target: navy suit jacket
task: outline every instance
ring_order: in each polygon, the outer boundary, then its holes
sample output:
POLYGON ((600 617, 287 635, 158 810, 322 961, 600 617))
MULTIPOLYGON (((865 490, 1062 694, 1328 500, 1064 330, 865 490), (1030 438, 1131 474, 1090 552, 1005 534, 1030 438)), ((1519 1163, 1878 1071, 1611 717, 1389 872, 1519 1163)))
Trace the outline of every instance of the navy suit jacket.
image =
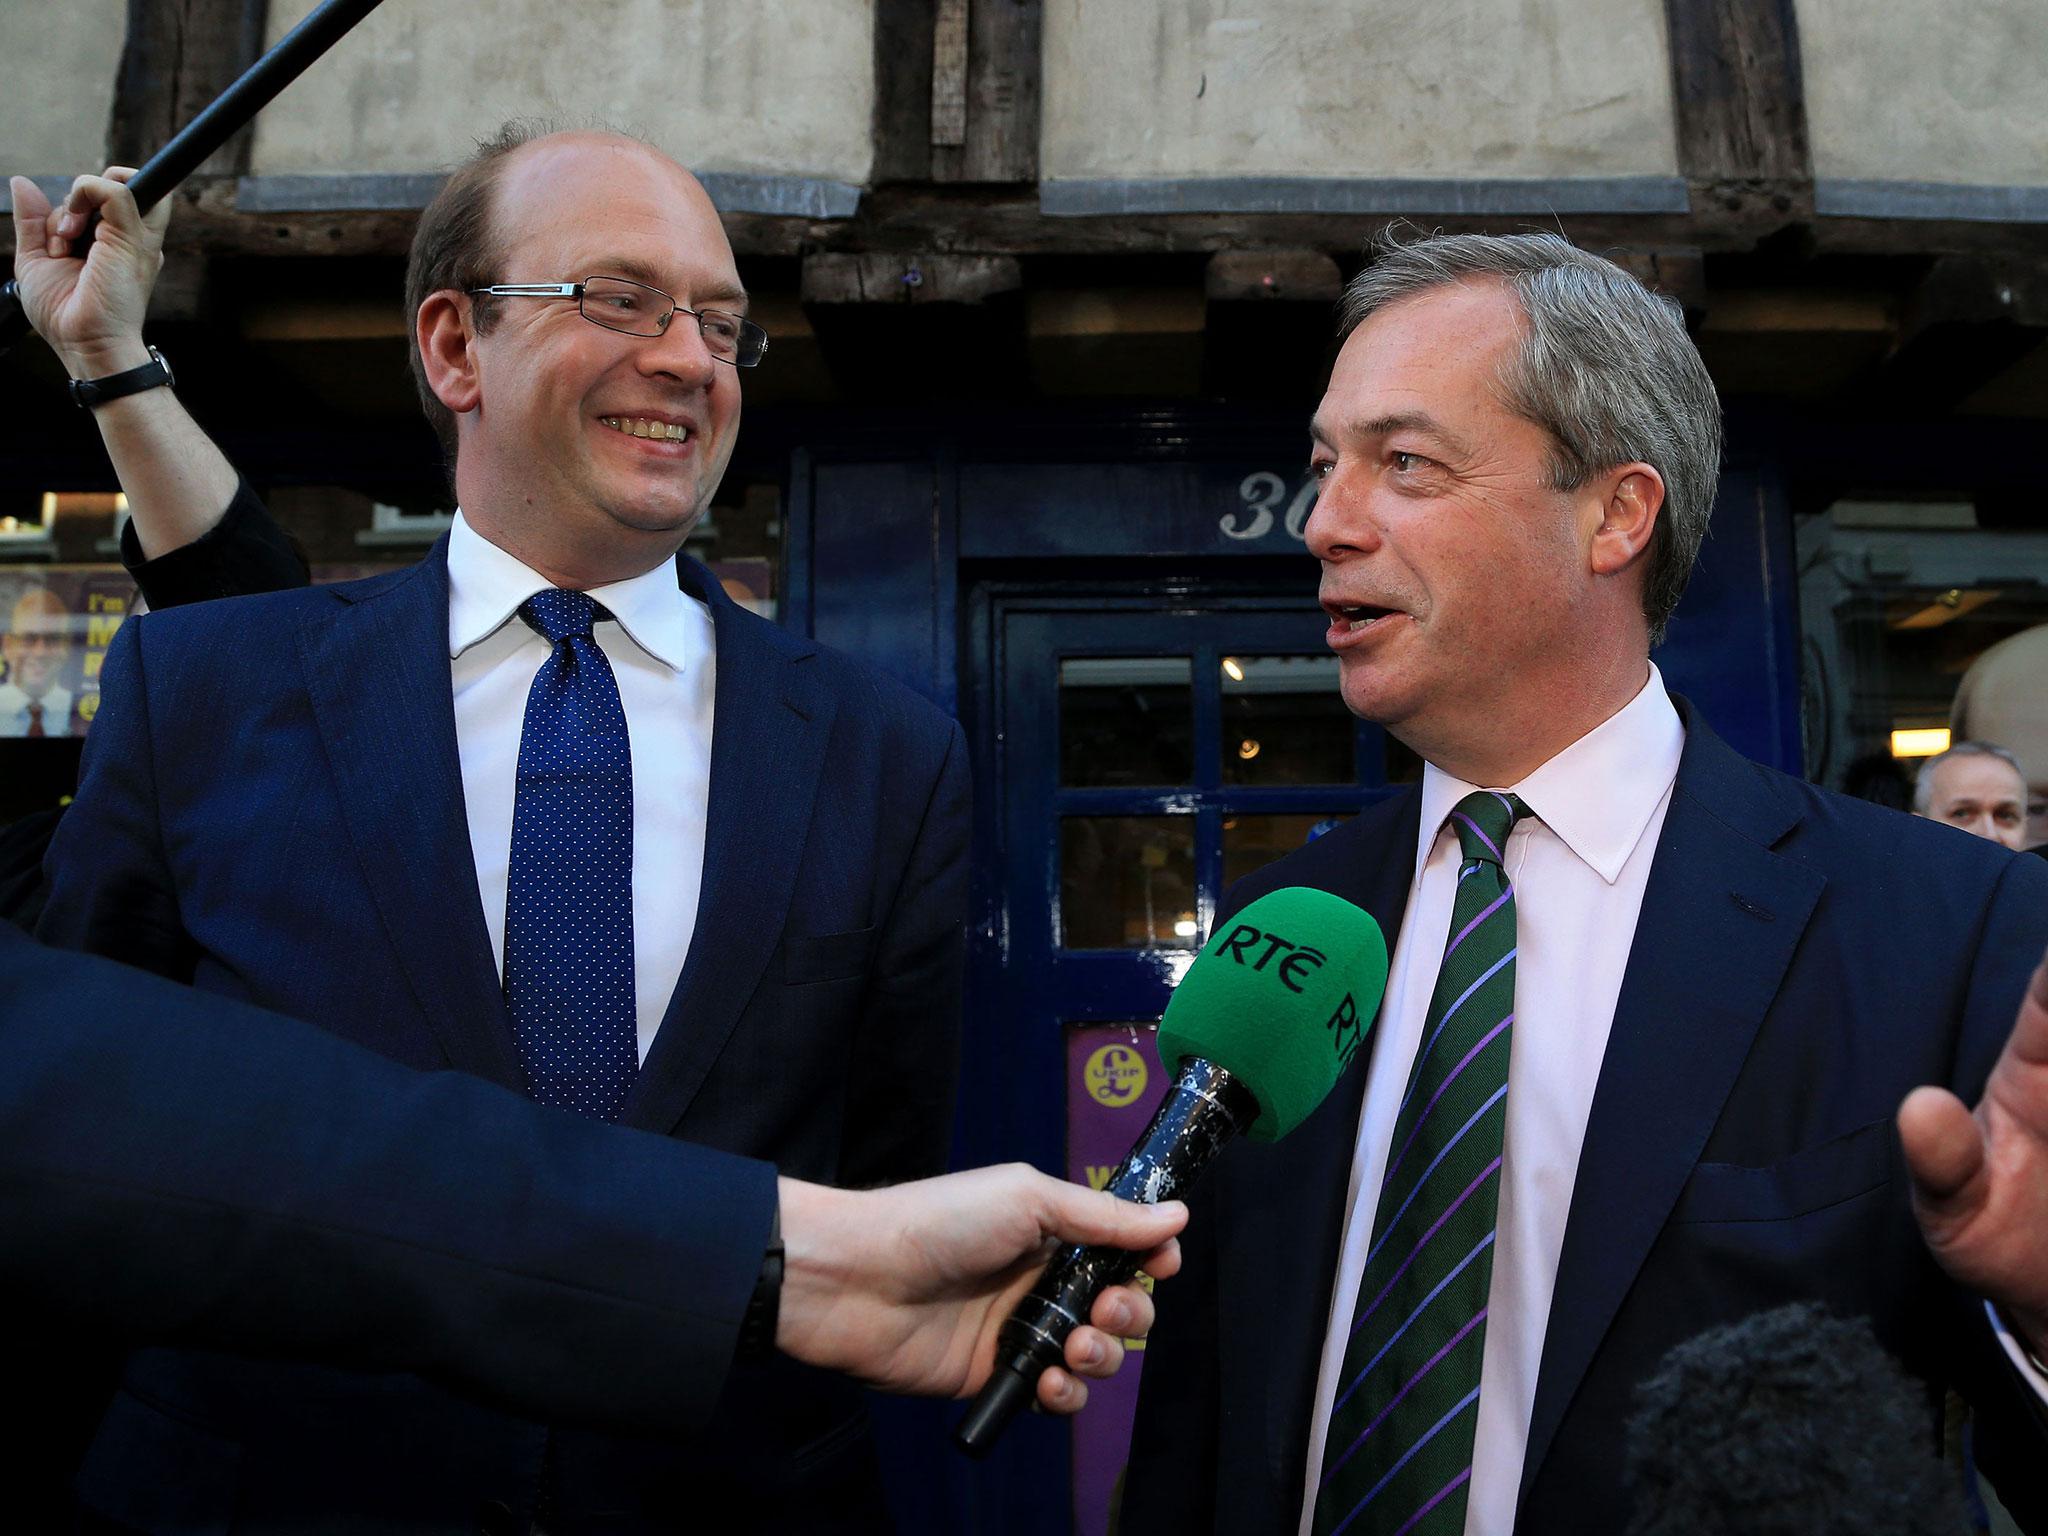
MULTIPOLYGON (((0 926, 0 1201, 0 1289, 47 1320, 115 1337, 421 1370, 526 1411, 554 1411, 643 1431, 688 1431, 710 1418, 758 1272, 776 1195, 772 1166, 554 1113, 461 1073, 412 1073, 308 1025, 214 999, 93 957, 59 954, 0 926)), ((47 1470, 18 1464, 19 1433, 4 1448, 12 1489, 47 1470)))
MULTIPOLYGON (((110 649, 77 799, 53 843, 42 935, 304 1019, 417 1068, 453 1067, 516 1089, 524 1085, 480 906, 464 813, 448 661, 445 551, 414 567, 361 582, 199 604, 124 624, 110 649)), ((965 904, 968 771, 959 727, 905 688, 738 608, 694 562, 679 561, 680 580, 715 616, 717 678, 704 881, 689 957, 623 1116, 627 1125, 774 1162, 793 1176, 850 1185, 940 1172, 949 1139, 965 904)), ((140 1529, 207 1528, 473 1530, 482 1506, 509 1505, 517 1522, 545 1497, 550 1531, 627 1530, 708 1517, 730 1499, 766 1528, 869 1528, 881 1519, 871 1448, 854 1388, 781 1361, 735 1372, 713 1424, 687 1444, 619 1441, 532 1424, 409 1378, 154 1350, 137 1356, 78 1483, 89 1506, 140 1529), (181 1468, 174 1511, 156 1470, 181 1468)))
MULTIPOLYGON (((1882 1341, 1928 1382, 1955 1384, 1980 1410, 1979 1458, 2030 1530, 2042 1526, 2037 1408, 1998 1350, 1980 1304, 1944 1281, 1912 1219, 1893 1115, 1906 1093, 1921 1083, 1947 1083, 1974 1103, 2048 940, 2048 869, 1982 839, 1823 791, 1738 757, 1681 702, 1688 736, 1643 903, 1581 1154, 1544 1342, 1521 1484, 1518 1533, 1620 1533, 1630 1510, 1623 1463, 1633 1390, 1671 1346, 1713 1326, 1802 1298, 1872 1321, 1882 1341)), ((1164 1289, 1146 1357, 1122 1529, 1129 1536, 1294 1532, 1365 1075, 1354 1071, 1285 1142, 1233 1147, 1195 1198, 1182 1274, 1164 1289)), ((1223 913, 1282 885, 1318 886, 1355 902, 1397 935, 1413 877, 1420 794, 1409 790, 1240 883, 1223 913)))

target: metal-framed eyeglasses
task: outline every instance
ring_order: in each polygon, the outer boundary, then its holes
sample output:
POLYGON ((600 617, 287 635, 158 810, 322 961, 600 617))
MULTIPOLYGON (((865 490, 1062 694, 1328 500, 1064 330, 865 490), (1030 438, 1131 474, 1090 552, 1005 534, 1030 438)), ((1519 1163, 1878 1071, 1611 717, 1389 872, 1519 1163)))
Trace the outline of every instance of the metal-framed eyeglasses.
POLYGON ((717 309, 694 311, 681 307, 669 294, 644 283, 610 276, 590 276, 579 282, 498 284, 467 290, 472 295, 575 300, 583 319, 606 329, 629 335, 648 337, 662 336, 678 312, 695 320, 707 350, 715 358, 740 368, 758 365, 769 344, 765 330, 741 316, 717 309))

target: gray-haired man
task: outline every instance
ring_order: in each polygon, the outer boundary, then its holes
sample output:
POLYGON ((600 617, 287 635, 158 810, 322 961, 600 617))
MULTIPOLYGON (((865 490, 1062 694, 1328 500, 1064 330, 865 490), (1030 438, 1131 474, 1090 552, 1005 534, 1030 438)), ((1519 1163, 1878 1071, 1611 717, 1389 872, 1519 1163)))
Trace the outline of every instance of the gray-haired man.
POLYGON ((1962 741, 1924 761, 1916 774, 1913 807, 1917 815, 1951 825, 2014 850, 2026 848, 2028 785, 2016 757, 2004 747, 1980 741, 1962 741))
POLYGON ((1648 654, 1679 597, 1711 512, 1721 438, 1716 393, 1676 311, 1617 268, 1550 235, 1437 237, 1383 251, 1346 292, 1343 348, 1310 431, 1323 490, 1307 526, 1347 703, 1426 759, 1424 782, 1240 884, 1217 918, 1276 885, 1318 885, 1363 905, 1399 940, 1369 1063, 1286 1143, 1235 1149, 1200 1196, 1185 1270, 1148 1351, 1124 1532, 1619 1532, 1631 1514, 1620 1454, 1634 1386, 1673 1344, 1711 1326, 1802 1297, 1864 1315, 1922 1377, 1959 1386, 1980 1409, 1980 1457, 2016 1501, 2040 1497, 2013 1437, 2040 1435, 2026 1349, 2048 1338, 2048 968, 2013 1026, 2048 934, 2048 873, 2035 862, 1828 794, 1740 759, 1664 685, 1648 654))

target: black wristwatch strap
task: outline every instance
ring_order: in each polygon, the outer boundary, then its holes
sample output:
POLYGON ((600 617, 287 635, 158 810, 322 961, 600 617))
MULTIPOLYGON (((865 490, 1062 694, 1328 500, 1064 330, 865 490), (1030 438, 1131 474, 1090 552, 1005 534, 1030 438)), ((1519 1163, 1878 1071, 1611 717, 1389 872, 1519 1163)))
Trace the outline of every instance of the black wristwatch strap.
POLYGON ((156 387, 174 385, 174 376, 167 361, 156 347, 149 346, 151 361, 138 367, 95 380, 72 380, 69 384, 70 397, 80 408, 91 409, 117 399, 156 387))
POLYGON ((779 1203, 771 1219, 771 1227, 759 1277, 743 1318, 738 1341, 738 1353, 743 1357, 763 1357, 773 1352, 779 1317, 779 1307, 785 1267, 785 1247, 781 1237, 779 1203))

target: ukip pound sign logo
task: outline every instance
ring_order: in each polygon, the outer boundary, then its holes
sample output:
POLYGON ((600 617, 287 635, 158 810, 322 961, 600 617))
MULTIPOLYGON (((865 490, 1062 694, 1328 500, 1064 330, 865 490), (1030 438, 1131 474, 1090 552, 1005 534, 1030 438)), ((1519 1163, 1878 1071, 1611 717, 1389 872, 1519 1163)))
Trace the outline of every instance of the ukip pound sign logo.
POLYGON ((1278 954, 1286 953, 1274 969, 1280 983, 1295 994, 1304 992, 1303 983, 1328 960, 1326 954, 1313 946, 1294 944, 1275 934, 1263 933, 1252 925, 1240 924, 1219 943, 1215 951, 1218 956, 1229 955, 1236 963, 1260 972, 1265 972, 1278 954), (1254 950, 1263 942, 1263 950, 1254 950), (1255 951, 1249 959, 1247 951, 1255 951))
POLYGON ((1137 1100, 1146 1088, 1149 1076, 1144 1056, 1132 1046, 1121 1043, 1112 1043, 1099 1048, 1090 1055, 1084 1070, 1085 1084, 1090 1097, 1106 1107, 1124 1107, 1137 1100))

